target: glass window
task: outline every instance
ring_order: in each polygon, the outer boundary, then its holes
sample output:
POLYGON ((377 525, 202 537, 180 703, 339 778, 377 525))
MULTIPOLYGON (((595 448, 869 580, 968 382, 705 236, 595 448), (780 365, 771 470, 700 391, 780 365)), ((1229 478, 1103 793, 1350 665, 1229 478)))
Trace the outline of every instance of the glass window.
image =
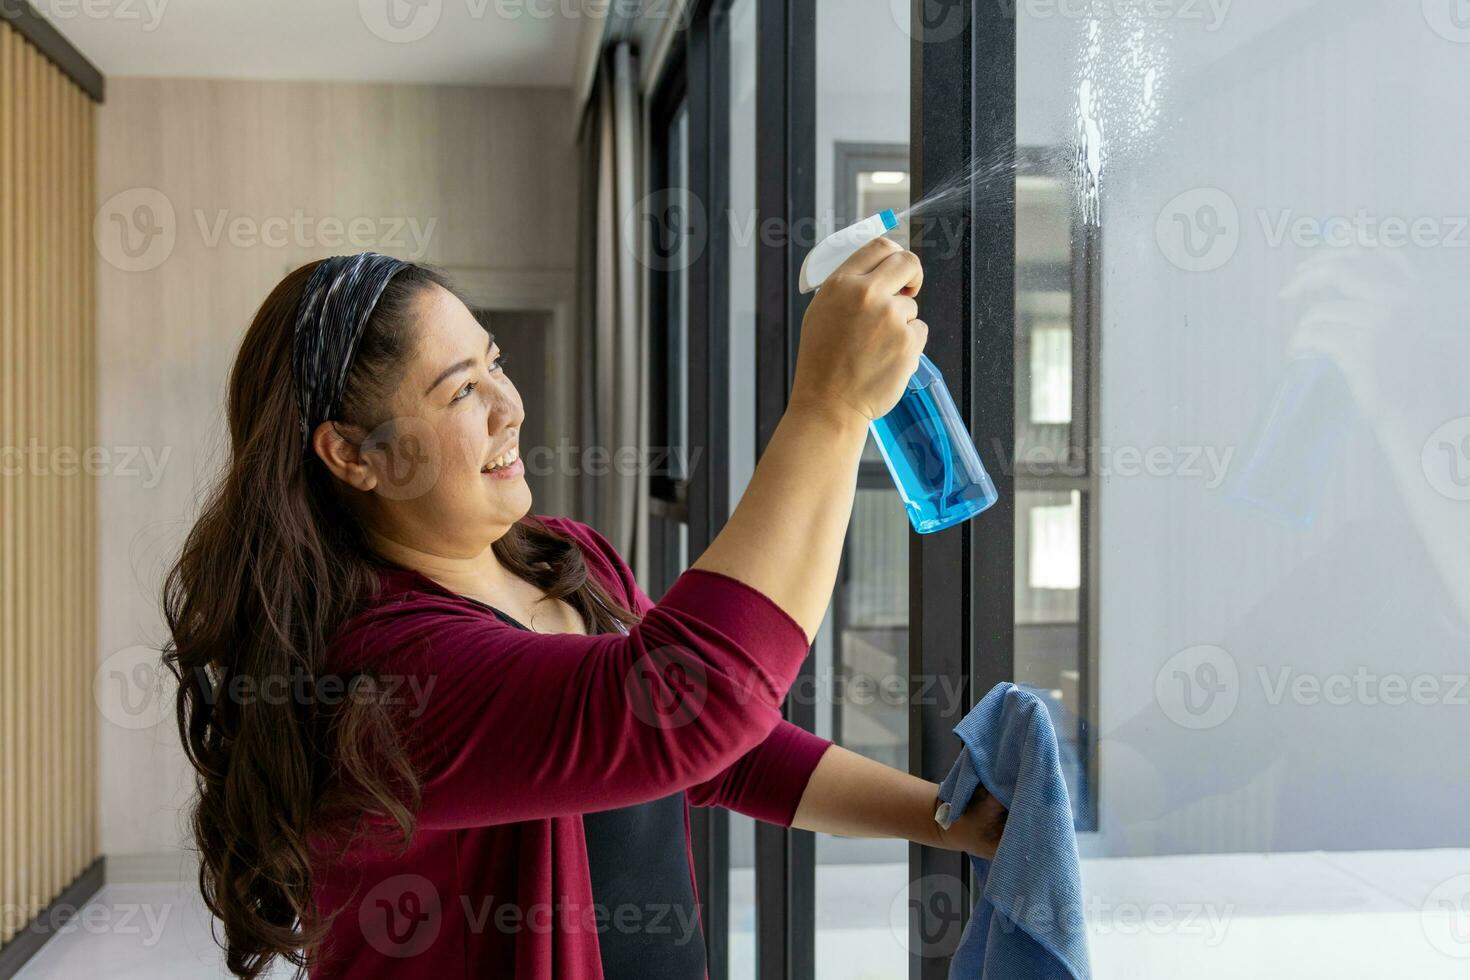
MULTIPOLYGON (((729 48, 728 193, 729 218, 728 269, 729 333, 729 455, 730 503, 732 511, 744 493, 756 464, 756 268, 759 240, 756 234, 756 91, 757 45, 756 0, 734 0, 726 13, 726 32, 729 48)), ((755 821, 732 811, 728 813, 730 843, 729 894, 729 978, 739 980, 756 977, 754 854, 755 850, 755 821)))
MULTIPOLYGON (((868 440, 840 578, 829 617, 815 644, 818 732, 852 750, 901 769, 908 768, 908 519, 875 444, 868 440)), ((816 203, 819 236, 890 207, 902 212, 909 205, 909 38, 906 3, 900 19, 886 0, 817 0, 816 203)), ((909 975, 908 936, 892 929, 892 910, 907 901, 908 868, 907 841, 861 840, 817 835, 816 976, 845 980, 902 980, 909 975)))
POLYGON ((893 506, 891 485, 859 489, 833 612, 839 646, 833 672, 832 703, 832 738, 841 745, 875 760, 901 769, 907 767, 907 704, 900 681, 907 676, 908 609, 908 521, 902 510, 893 506))
POLYGON ((1097 263, 1096 231, 1079 220, 1068 179, 1057 171, 1058 152, 1035 146, 1021 151, 1015 176, 1016 228, 1015 442, 1016 508, 1014 673, 1016 682, 1034 687, 1052 708, 1080 831, 1093 828, 1092 747, 1088 722, 1095 714, 1090 663, 1093 625, 1091 554, 1083 535, 1092 524, 1087 511, 1098 499, 1088 446, 1091 404, 1097 389, 1091 334, 1101 303, 1093 273, 1097 263))
POLYGON ((1470 843, 1463 758, 1470 717, 1461 697, 1470 642, 1470 426, 1463 373, 1470 360, 1467 308, 1463 106, 1468 31, 1463 3, 1318 3, 1291 1, 1190 12, 1187 5, 1110 5, 1105 17, 1018 6, 1018 125, 1021 144, 1048 148, 1040 175, 1064 191, 1050 232, 1035 208, 1018 216, 1018 246, 1031 242, 1018 278, 1017 441, 1086 451, 1081 469, 1020 484, 1017 538, 1017 670, 1068 704, 1069 671, 1081 670, 1080 704, 1095 727, 1095 832, 1081 835, 1094 970, 1099 976, 1216 978, 1265 975, 1461 978, 1470 964, 1470 843), (1063 228, 1097 237, 1097 343, 1086 358, 1073 341, 1071 434, 1052 409, 1061 359, 1040 332, 1088 320, 1045 294, 1087 295, 1046 267, 1063 228), (1088 371, 1102 383, 1081 399, 1088 371), (1084 559, 1063 561, 1073 541, 1084 559))

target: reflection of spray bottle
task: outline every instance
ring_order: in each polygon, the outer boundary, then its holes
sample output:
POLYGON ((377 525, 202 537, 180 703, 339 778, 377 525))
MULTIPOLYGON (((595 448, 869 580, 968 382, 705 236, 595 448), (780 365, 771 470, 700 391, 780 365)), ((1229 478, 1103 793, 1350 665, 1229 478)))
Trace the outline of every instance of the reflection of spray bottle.
MULTIPOLYGON (((871 431, 903 499, 911 524, 919 533, 929 533, 962 523, 993 505, 999 497, 937 367, 921 353, 918 370, 913 374, 900 401, 888 414, 870 424, 871 431)), ((890 209, 838 232, 816 245, 803 263, 800 273, 800 292, 813 292, 857 249, 897 227, 897 218, 890 209)))
POLYGON ((1322 353, 1298 355, 1290 361, 1259 434, 1254 453, 1228 492, 1233 499, 1260 509, 1282 521, 1302 528, 1311 525, 1328 482, 1338 449, 1357 411, 1346 381, 1333 359, 1322 353))

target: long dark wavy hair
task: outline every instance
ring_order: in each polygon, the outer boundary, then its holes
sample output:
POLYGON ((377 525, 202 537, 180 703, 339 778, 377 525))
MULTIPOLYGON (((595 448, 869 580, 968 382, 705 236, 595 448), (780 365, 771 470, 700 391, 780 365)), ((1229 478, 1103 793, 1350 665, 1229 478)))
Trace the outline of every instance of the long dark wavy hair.
MULTIPOLYGON (((310 838, 376 820, 405 847, 413 834, 420 782, 402 746, 402 719, 373 697, 321 698, 231 697, 241 680, 289 679, 293 692, 324 677, 326 649, 340 626, 372 598, 383 566, 347 499, 349 495, 313 453, 305 462, 291 362, 297 304, 316 262, 291 272, 265 299, 243 339, 229 379, 227 411, 230 456, 164 585, 163 607, 171 637, 163 656, 178 682, 177 721, 184 748, 197 777, 190 827, 201 858, 200 885, 206 904, 222 925, 227 966, 236 977, 258 977, 278 955, 295 965, 299 978, 329 926, 332 911, 313 908, 310 838)), ((452 289, 440 273, 411 264, 394 276, 369 319, 351 365, 338 421, 366 433, 385 420, 387 399, 400 382, 415 343, 414 303, 426 289, 452 289)), ((495 556, 513 573, 578 610, 589 632, 608 632, 635 624, 637 617, 590 575, 576 543, 528 514, 492 545, 495 556)))

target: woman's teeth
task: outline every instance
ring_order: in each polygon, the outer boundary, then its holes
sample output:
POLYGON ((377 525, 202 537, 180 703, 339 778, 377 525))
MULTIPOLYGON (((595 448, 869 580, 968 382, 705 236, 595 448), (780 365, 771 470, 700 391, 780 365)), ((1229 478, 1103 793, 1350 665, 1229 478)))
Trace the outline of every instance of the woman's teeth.
POLYGON ((514 463, 518 458, 518 448, 513 448, 495 460, 481 472, 489 472, 514 463))

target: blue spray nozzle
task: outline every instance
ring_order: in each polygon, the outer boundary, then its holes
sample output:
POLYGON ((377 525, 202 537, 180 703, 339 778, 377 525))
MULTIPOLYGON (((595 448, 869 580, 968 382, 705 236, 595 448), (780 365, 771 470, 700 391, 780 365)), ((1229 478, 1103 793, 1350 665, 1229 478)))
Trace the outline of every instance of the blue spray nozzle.
POLYGON ((893 231, 898 225, 898 220, 895 212, 891 209, 886 209, 879 215, 887 231, 893 231))

